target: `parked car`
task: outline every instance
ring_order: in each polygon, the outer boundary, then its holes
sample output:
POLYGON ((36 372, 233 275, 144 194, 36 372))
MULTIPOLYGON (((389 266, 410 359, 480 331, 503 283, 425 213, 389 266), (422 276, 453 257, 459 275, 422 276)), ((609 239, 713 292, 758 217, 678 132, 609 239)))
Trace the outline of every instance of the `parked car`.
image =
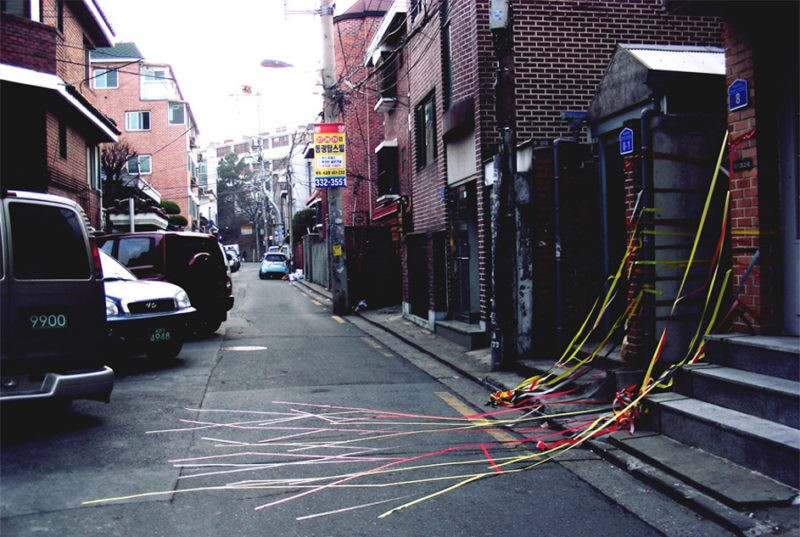
POLYGON ((231 272, 237 272, 240 268, 242 266, 237 253, 233 250, 226 249, 225 253, 227 260, 228 265, 231 272))
POLYGON ((289 263, 287 256, 281 253, 266 253, 261 262, 259 269, 259 278, 263 280, 269 278, 282 278, 290 273, 289 263))
POLYGON ((101 249, 100 253, 103 271, 106 297, 106 318, 111 349, 116 355, 117 351, 127 354, 146 354, 152 358, 168 360, 174 358, 179 354, 190 328, 190 322, 196 311, 184 289, 168 282, 140 280, 122 264, 101 249))
POLYGON ((87 399, 108 402, 113 388, 114 371, 105 365, 106 351, 105 298, 100 257, 88 220, 80 206, 67 198, 47 194, 5 190, 0 196, 0 402, 31 400, 61 400, 87 399))
POLYGON ((193 232, 163 231, 145 231, 139 232, 115 233, 98 237, 100 248, 125 265, 138 279, 164 281, 178 285, 186 291, 197 312, 192 321, 192 330, 199 334, 206 335, 215 332, 227 318, 227 313, 233 306, 232 283, 225 255, 221 245, 213 235, 193 232))

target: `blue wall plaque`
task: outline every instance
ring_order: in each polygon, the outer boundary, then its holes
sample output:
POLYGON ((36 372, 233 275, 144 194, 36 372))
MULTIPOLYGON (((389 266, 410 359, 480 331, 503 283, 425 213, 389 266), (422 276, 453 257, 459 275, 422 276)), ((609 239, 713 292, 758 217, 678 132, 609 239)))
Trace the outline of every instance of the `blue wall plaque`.
POLYGON ((620 155, 629 154, 633 152, 633 130, 626 127, 620 131, 619 138, 619 151, 620 155))
POLYGON ((732 111, 747 107, 749 104, 749 99, 748 84, 746 80, 742 79, 737 79, 728 86, 729 111, 732 111))

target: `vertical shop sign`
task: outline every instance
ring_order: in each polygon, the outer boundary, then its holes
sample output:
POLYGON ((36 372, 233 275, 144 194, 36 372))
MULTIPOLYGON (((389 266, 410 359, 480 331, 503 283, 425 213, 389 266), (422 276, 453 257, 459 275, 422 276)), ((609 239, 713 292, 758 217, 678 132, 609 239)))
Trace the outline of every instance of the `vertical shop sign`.
POLYGON ((314 173, 315 187, 321 188, 347 187, 346 176, 345 125, 341 123, 314 124, 314 173))

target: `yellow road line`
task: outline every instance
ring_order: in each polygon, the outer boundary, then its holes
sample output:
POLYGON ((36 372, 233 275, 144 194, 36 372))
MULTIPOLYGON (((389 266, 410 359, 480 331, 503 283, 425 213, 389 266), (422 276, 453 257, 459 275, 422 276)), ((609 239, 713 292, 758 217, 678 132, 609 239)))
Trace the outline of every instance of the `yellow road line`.
POLYGON ((311 299, 312 304, 319 306, 323 306, 321 305, 323 304, 314 299, 311 299))
MULTIPOLYGON (((475 415, 476 412, 462 401, 453 395, 447 392, 436 392, 436 395, 442 399, 447 404, 463 416, 470 416, 475 415)), ((496 440, 500 442, 513 442, 519 439, 510 434, 497 430, 487 430, 486 432, 496 440)), ((478 419, 469 420, 472 422, 487 422, 486 418, 476 418, 478 419)), ((497 427, 502 427, 499 423, 497 427)))
MULTIPOLYGON (((345 324, 346 322, 344 319, 339 316, 335 315, 332 315, 332 317, 337 323, 341 324, 345 324)), ((320 303, 319 305, 321 305, 320 303)))
POLYGON ((377 350, 385 357, 392 357, 393 354, 385 350, 383 346, 373 339, 365 336, 361 338, 366 344, 373 348, 377 350))
POLYGON ((365 336, 360 339, 373 348, 378 350, 382 349, 382 346, 371 338, 365 336))

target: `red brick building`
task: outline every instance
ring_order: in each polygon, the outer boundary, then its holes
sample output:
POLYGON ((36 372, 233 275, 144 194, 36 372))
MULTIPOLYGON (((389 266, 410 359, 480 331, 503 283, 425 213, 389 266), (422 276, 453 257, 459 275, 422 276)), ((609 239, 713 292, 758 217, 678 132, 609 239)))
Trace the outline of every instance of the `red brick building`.
POLYGON ((189 104, 183 97, 170 65, 146 62, 134 43, 119 43, 112 47, 100 49, 92 53, 92 73, 91 84, 98 99, 98 107, 116 122, 122 132, 119 139, 128 143, 138 153, 137 162, 128 164, 128 174, 137 174, 158 193, 147 188, 143 189, 156 197, 156 201, 174 201, 188 222, 186 229, 197 230, 199 225, 198 209, 200 202, 197 179, 197 152, 196 139, 199 132, 189 104))
MULTIPOLYGON (((563 232, 573 236, 573 252, 560 251, 543 205, 553 204, 553 179, 563 171, 553 160, 557 140, 577 142, 583 149, 573 155, 577 173, 565 179, 592 186, 595 198, 608 195, 597 171, 615 163, 598 161, 598 145, 607 141, 593 138, 584 119, 610 63, 622 43, 673 50, 725 47, 729 85, 738 79, 749 80, 750 106, 731 111, 731 209, 733 290, 737 300, 733 323, 738 330, 760 333, 796 332, 797 262, 796 167, 787 148, 796 146, 796 52, 788 56, 789 69, 769 69, 762 58, 781 57, 798 47, 769 46, 769 12, 751 26, 749 8, 732 9, 726 2, 690 2, 685 6, 659 1, 511 1, 515 131, 517 161, 512 212, 515 249, 507 259, 492 256, 492 199, 497 194, 494 158, 502 144, 494 85, 498 58, 488 16, 489 2, 393 2, 364 53, 372 73, 352 93, 342 84, 347 100, 368 89, 375 110, 384 112, 381 122, 360 121, 359 130, 384 129, 372 146, 379 157, 371 177, 377 183, 396 162, 397 199, 376 197, 371 209, 373 223, 390 220, 400 242, 403 310, 405 317, 470 346, 483 345, 492 326, 493 268, 514 265, 505 275, 514 283, 504 291, 512 296, 506 316, 513 319, 514 356, 529 357, 537 346, 559 352, 553 342, 545 342, 556 303, 574 320, 587 310, 593 298, 591 276, 602 282, 624 249, 625 239, 610 240, 604 218, 622 219, 634 208, 636 193, 633 189, 613 203, 604 198, 603 207, 586 210, 588 201, 561 200, 563 232), (569 279, 559 287, 550 284, 555 275, 537 271, 560 265, 569 279), (587 243, 574 242, 588 226, 599 236, 587 243), (756 100, 758 86, 768 95, 768 106, 756 100), (759 184, 764 172, 781 179, 759 184), (562 267, 583 273, 581 282, 562 267), (582 262, 578 254, 582 249, 593 262, 582 262)), ((797 39, 795 5, 775 1, 764 8, 778 9, 782 34, 797 39)), ((726 95, 719 95, 707 112, 716 114, 726 95)), ((620 159, 618 174, 629 173, 620 159)), ((688 108, 703 108, 698 98, 688 108)))
MULTIPOLYGON (((384 137, 384 113, 376 108, 373 91, 376 81, 371 63, 365 61, 365 47, 379 30, 384 16, 392 4, 391 0, 358 0, 345 12, 334 17, 334 54, 340 101, 340 121, 345 124, 346 144, 347 187, 341 190, 348 268, 350 307, 363 298, 374 304, 381 302, 395 303, 400 298, 400 280, 398 218, 397 203, 399 196, 396 178, 386 179, 379 175, 379 166, 387 153, 375 150, 380 147, 397 149, 397 141, 386 141, 384 137), (391 180, 393 186, 384 185, 391 180)), ((319 189, 309 197, 308 205, 318 209, 319 234, 307 239, 306 274, 319 283, 329 285, 328 272, 321 261, 325 256, 324 240, 326 236, 327 208, 327 189, 319 189)))
MULTIPOLYGON (((403 310, 406 317, 469 346, 485 344, 491 325, 492 272, 491 211, 494 177, 492 161, 501 143, 494 90, 497 57, 489 24, 489 1, 464 2, 397 2, 394 9, 405 15, 405 32, 398 45, 385 44, 406 58, 403 78, 408 78, 408 161, 398 159, 399 168, 406 164, 410 174, 408 225, 403 228, 403 310)), ((549 148, 557 138, 573 138, 576 126, 570 118, 585 112, 618 43, 666 43, 678 45, 722 45, 722 23, 713 16, 673 15, 659 1, 583 2, 565 0, 512 2, 515 135, 519 147, 549 148)), ((507 293, 515 296, 506 315, 512 319, 517 355, 524 356, 532 351, 532 295, 540 300, 555 291, 548 284, 531 291, 530 268, 532 235, 527 235, 520 244, 528 253, 514 252, 512 258, 495 259, 498 268, 513 265, 505 278, 515 280, 507 293)), ((529 205, 520 210, 513 227, 529 230, 537 225, 529 205)), ((516 200, 519 208, 531 203, 528 198, 516 200)), ((368 55, 380 48, 371 45, 368 55)), ((389 129, 391 111, 385 117, 389 129)))
POLYGON ((115 142, 120 130, 97 108, 97 96, 90 83, 89 54, 93 49, 110 46, 114 33, 101 10, 93 0, 67 2, 52 0, 36 1, 2 2, 0 17, 0 181, 1 188, 31 190, 63 195, 81 204, 95 228, 101 225, 100 143, 115 142))

